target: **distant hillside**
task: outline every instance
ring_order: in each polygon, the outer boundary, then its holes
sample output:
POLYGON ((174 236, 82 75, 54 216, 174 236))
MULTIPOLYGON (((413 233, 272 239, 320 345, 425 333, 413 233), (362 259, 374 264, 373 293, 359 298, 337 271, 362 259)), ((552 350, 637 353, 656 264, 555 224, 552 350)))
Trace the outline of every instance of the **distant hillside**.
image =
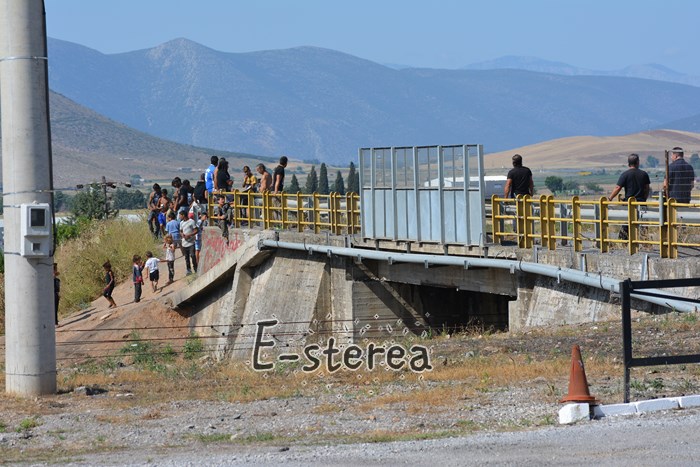
POLYGON ((138 130, 177 142, 220 149, 278 156, 282 153, 303 159, 317 159, 344 165, 356 158, 357 148, 371 146, 482 143, 491 152, 557 138, 586 134, 600 136, 631 133, 654 128, 668 121, 671 108, 678 119, 700 113, 700 88, 643 79, 596 76, 562 76, 518 70, 467 70, 393 69, 336 51, 311 47, 237 54, 218 52, 182 38, 151 49, 108 55, 75 44, 56 40, 49 40, 50 87, 77 102, 138 130))
POLYGON ((512 56, 505 56, 497 59, 468 65, 463 69, 476 70, 513 69, 572 76, 579 75, 627 77, 656 80, 696 86, 700 86, 700 77, 680 73, 658 64, 632 65, 619 70, 596 70, 578 67, 564 63, 545 60, 534 57, 512 56))
POLYGON ((570 169, 627 168, 627 156, 631 153, 639 153, 643 165, 648 156, 652 155, 661 161, 665 151, 677 146, 683 147, 687 155, 700 152, 700 133, 695 133, 672 130, 655 130, 622 136, 604 137, 581 136, 558 139, 518 148, 507 151, 485 155, 485 166, 493 173, 499 170, 505 171, 512 167, 511 156, 517 153, 521 154, 525 165, 533 170, 550 169, 570 169))
POLYGON ((76 184, 97 181, 104 175, 115 181, 128 181, 131 175, 137 174, 150 179, 170 179, 176 175, 196 182, 200 173, 208 166, 211 155, 223 156, 232 161, 232 173, 244 164, 250 164, 272 160, 248 154, 224 152, 184 145, 162 140, 108 119, 58 94, 51 92, 50 105, 54 162, 54 183, 56 187, 72 187, 76 184))

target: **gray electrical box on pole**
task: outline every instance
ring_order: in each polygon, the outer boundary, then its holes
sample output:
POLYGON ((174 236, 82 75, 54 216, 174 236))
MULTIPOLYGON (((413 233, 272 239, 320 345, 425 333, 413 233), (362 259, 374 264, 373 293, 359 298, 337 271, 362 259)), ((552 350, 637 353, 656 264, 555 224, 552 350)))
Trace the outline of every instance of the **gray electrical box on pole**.
POLYGON ((56 393, 56 354, 54 316, 53 272, 53 254, 51 226, 51 193, 52 181, 49 132, 46 37, 43 0, 0 0, 0 100, 2 123, 2 155, 5 240, 5 256, 6 362, 6 392, 23 396, 35 396, 56 393))

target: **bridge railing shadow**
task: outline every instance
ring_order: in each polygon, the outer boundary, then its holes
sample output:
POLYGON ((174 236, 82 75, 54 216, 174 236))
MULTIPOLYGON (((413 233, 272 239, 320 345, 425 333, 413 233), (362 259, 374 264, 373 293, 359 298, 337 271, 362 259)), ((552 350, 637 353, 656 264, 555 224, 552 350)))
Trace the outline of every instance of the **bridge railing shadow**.
POLYGON ((491 214, 492 236, 494 242, 506 244, 510 242, 522 248, 532 248, 536 243, 553 251, 558 245, 572 245, 575 251, 587 249, 597 249, 601 252, 626 249, 630 255, 642 251, 658 252, 662 258, 676 258, 680 255, 694 254, 700 250, 700 203, 680 203, 673 199, 642 202, 630 198, 626 201, 609 201, 605 196, 595 200, 585 200, 575 196, 568 199, 557 199, 551 195, 534 198, 527 195, 512 199, 493 196, 491 200, 491 214))

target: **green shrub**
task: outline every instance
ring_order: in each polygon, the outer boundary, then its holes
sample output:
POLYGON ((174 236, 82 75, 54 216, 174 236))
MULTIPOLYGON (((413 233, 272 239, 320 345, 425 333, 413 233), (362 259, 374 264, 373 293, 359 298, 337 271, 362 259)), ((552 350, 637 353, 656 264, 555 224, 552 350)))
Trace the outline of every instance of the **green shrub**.
POLYGON ((203 351, 204 346, 200 338, 196 334, 192 333, 187 339, 184 344, 183 349, 184 359, 191 360, 200 356, 203 351))
POLYGON ((88 217, 69 217, 63 222, 56 225, 55 233, 56 237, 56 243, 60 245, 71 239, 79 237, 81 233, 89 228, 92 222, 88 217))

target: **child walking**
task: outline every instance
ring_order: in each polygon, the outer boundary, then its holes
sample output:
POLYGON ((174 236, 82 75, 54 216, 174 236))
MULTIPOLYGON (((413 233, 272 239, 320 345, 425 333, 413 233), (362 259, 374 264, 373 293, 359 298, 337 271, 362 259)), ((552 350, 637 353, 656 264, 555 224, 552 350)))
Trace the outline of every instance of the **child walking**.
POLYGON ((140 256, 135 254, 133 257, 133 272, 134 294, 134 302, 136 303, 140 302, 142 292, 142 288, 143 280, 142 271, 145 265, 144 265, 140 256))
POLYGON ((159 259, 154 257, 151 251, 146 251, 146 257, 147 259, 145 265, 149 272, 149 278, 151 282, 152 290, 155 294, 157 292, 157 288, 159 279, 159 266, 158 268, 159 259))
POLYGON ((106 285, 103 291, 103 296, 110 302, 109 309, 117 306, 115 302, 112 297, 112 293, 114 289, 115 285, 115 277, 109 260, 102 265, 105 271, 105 281, 106 285))
POLYGON ((163 247, 165 251, 165 260, 167 263, 169 278, 167 285, 168 285, 174 282, 174 277, 175 273, 174 269, 175 251, 175 247, 172 235, 169 234, 165 236, 164 241, 163 247))

